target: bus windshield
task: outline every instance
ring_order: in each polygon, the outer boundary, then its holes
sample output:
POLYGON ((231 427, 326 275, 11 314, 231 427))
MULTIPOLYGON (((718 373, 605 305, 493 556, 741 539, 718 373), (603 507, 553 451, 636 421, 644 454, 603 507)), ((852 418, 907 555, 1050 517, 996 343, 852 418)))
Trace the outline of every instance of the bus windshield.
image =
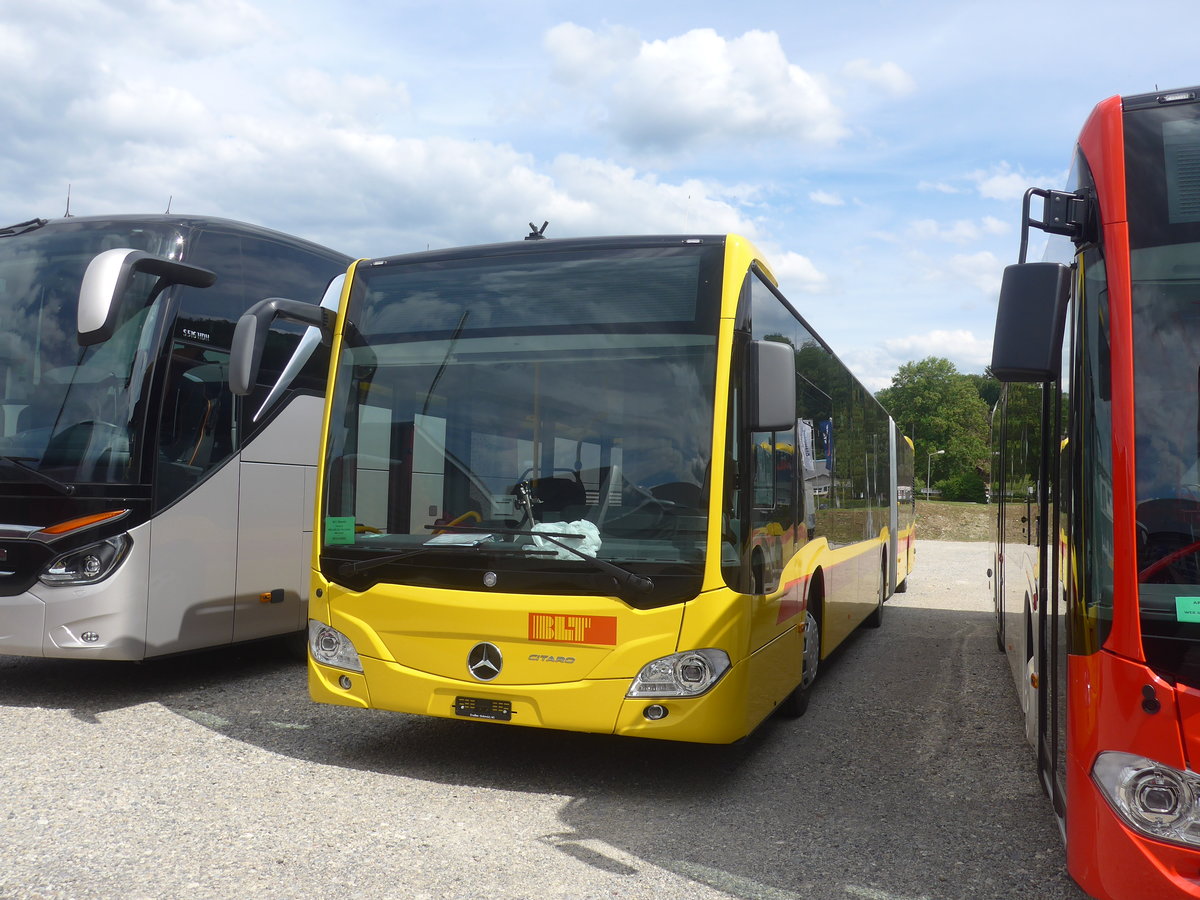
POLYGON ((365 580, 483 589, 485 573, 510 592, 612 593, 611 577, 585 557, 596 557, 655 580, 658 601, 698 591, 705 551, 722 247, 715 245, 534 252, 358 266, 332 406, 326 473, 324 555, 332 577, 339 578, 338 560, 355 562, 365 580))
POLYGON ((1200 265, 1200 244, 1181 244, 1133 252, 1133 300, 1135 361, 1138 563, 1144 635, 1148 659, 1173 676, 1200 686, 1200 405, 1196 394, 1200 385, 1200 272, 1187 273, 1200 265))
POLYGON ((138 274, 123 297, 114 336, 102 344, 81 348, 76 337, 76 312, 82 274, 93 257, 104 250, 127 246, 165 257, 177 252, 180 236, 175 228, 92 221, 85 223, 57 222, 0 236, 0 295, 5 322, 0 337, 0 390, 3 394, 0 423, 0 483, 51 482, 68 488, 79 482, 125 484, 137 478, 138 455, 137 436, 143 433, 145 387, 152 362, 159 305, 152 302, 156 278, 138 274))
POLYGON ((1200 154, 1200 127, 1187 107, 1160 106, 1127 112, 1125 120, 1129 206, 1135 380, 1138 564, 1144 643, 1148 663, 1172 678, 1200 687, 1200 404, 1196 395, 1200 384, 1200 194, 1194 174, 1200 154))

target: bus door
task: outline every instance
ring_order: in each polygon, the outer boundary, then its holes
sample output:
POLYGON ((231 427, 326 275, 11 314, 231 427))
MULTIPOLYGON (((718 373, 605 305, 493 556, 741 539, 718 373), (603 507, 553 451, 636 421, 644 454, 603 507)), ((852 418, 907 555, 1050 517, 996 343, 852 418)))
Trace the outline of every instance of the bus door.
POLYGON ((1036 611, 1036 641, 1033 685, 1037 703, 1037 749, 1039 772, 1043 786, 1061 820, 1065 809, 1065 768, 1062 763, 1065 746, 1066 657, 1067 653, 1066 599, 1062 587, 1062 544, 1066 519, 1059 505, 1066 496, 1060 490, 1061 459, 1065 464, 1059 424, 1062 420, 1062 391, 1059 382, 1050 382, 1042 388, 1041 435, 1039 485, 1030 525, 1038 551, 1038 607, 1036 611))
POLYGON ((238 521, 238 469, 219 465, 229 454, 235 418, 231 409, 234 399, 224 385, 228 354, 197 339, 177 334, 168 359, 155 456, 155 508, 162 511, 151 524, 150 586, 146 642, 155 654, 229 643, 233 638, 233 600, 238 521))
POLYGON ((1006 485, 1005 479, 1003 426, 1005 407, 1004 396, 1008 386, 1002 384, 1000 398, 992 412, 991 431, 991 447, 990 500, 996 506, 993 515, 994 528, 993 553, 993 568, 988 573, 993 579, 992 585, 997 644, 1000 652, 1005 653, 1004 576, 1006 485))
POLYGON ((1039 384, 1008 383, 1004 386, 1000 404, 999 447, 996 463, 1000 470, 998 479, 999 529, 997 555, 997 594, 999 605, 1000 633, 1025 717, 1026 738, 1037 746, 1037 685, 1040 660, 1037 656, 1038 617, 1045 594, 1040 563, 1039 525, 1046 520, 1043 508, 1047 482, 1043 469, 1043 429, 1041 423, 1042 390, 1039 384))

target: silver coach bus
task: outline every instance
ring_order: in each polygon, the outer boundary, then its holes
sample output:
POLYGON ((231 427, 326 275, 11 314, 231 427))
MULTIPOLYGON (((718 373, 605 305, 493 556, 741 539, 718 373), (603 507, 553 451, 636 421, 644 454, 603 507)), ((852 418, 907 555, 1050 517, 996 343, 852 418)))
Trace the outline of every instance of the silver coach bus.
POLYGON ((327 355, 304 327, 277 323, 262 358, 263 383, 245 397, 235 397, 227 387, 229 347, 236 320, 255 302, 278 294, 317 303, 336 293, 350 259, 327 248, 263 228, 220 219, 162 215, 37 219, 0 229, 0 499, 0 655, 133 660, 301 631, 306 623, 312 496, 327 355), (299 346, 313 348, 306 365, 288 367, 299 346))

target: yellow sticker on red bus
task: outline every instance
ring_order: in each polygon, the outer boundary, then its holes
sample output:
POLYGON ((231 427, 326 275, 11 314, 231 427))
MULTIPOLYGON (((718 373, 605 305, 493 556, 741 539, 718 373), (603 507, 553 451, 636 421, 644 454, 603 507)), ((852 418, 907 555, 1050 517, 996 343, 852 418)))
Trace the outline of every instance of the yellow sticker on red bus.
POLYGON ((617 616, 596 616, 542 613, 529 613, 529 640, 565 644, 582 644, 615 646, 617 631, 617 616))

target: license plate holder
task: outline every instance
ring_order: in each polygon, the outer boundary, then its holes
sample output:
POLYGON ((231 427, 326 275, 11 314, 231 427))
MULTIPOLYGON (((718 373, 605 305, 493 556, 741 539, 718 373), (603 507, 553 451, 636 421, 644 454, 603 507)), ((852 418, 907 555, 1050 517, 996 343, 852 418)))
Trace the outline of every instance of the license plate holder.
POLYGON ((512 715, 512 705, 510 701, 490 698, 477 698, 460 696, 455 699, 454 709, 457 716, 495 721, 511 721, 512 715))

